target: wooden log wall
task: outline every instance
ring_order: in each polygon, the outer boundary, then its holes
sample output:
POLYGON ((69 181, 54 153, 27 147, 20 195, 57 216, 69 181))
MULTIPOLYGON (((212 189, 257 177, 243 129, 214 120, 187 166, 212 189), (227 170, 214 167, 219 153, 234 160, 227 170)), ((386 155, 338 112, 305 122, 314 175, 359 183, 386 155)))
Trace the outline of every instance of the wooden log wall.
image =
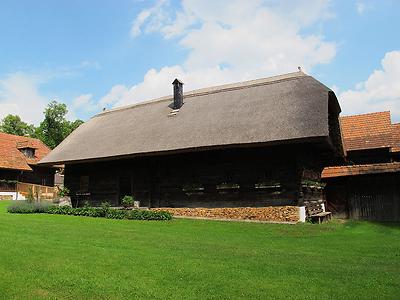
POLYGON ((359 176, 351 178, 348 178, 348 201, 349 217, 353 219, 364 219, 382 221, 400 221, 400 174, 381 174, 379 175, 359 176))
POLYGON ((400 173, 389 173, 387 174, 361 175, 357 176, 345 177, 333 179, 327 181, 326 195, 327 197, 328 209, 333 212, 336 217, 377 221, 400 222, 400 173))
POLYGON ((41 185, 52 186, 54 185, 55 168, 45 167, 32 166, 33 171, 8 170, 4 169, 0 170, 0 179, 10 180, 14 180, 28 183, 41 185))
POLYGON ((292 146, 266 147, 218 150, 169 155, 153 156, 104 162, 77 164, 67 165, 65 171, 65 184, 71 191, 72 200, 75 204, 82 205, 85 201, 89 201, 94 205, 99 205, 106 200, 113 205, 119 205, 123 195, 132 195, 141 202, 141 206, 156 207, 259 207, 279 205, 297 205, 302 175, 305 166, 320 163, 311 163, 307 160, 315 160, 319 153, 318 149, 311 149, 302 145, 292 146), (89 177, 88 187, 82 190, 82 177, 89 177))

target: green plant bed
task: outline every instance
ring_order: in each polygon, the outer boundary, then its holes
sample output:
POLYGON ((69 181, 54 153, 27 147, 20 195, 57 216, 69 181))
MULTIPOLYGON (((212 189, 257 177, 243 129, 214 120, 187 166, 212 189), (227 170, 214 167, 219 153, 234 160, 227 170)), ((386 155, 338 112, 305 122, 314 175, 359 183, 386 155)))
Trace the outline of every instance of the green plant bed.
POLYGON ((23 214, 34 213, 47 213, 50 207, 51 207, 51 203, 47 202, 36 202, 20 201, 16 201, 7 207, 7 211, 10 213, 19 213, 23 214))
POLYGON ((74 208, 67 206, 57 206, 42 202, 40 203, 32 203, 24 201, 19 201, 10 205, 7 209, 9 213, 18 213, 22 214, 37 213, 43 213, 63 215, 68 215, 92 217, 103 217, 111 219, 147 220, 171 220, 173 216, 169 213, 164 211, 129 210, 111 209, 107 203, 107 205, 103 204, 102 207, 91 207, 87 206, 78 208, 74 208))

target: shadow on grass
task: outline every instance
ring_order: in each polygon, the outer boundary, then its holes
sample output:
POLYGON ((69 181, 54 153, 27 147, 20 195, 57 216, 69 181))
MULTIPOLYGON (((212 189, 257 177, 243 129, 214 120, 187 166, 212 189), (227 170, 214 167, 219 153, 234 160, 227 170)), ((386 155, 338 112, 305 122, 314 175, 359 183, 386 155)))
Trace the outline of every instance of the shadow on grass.
POLYGON ((366 225, 367 224, 371 226, 372 227, 380 228, 384 228, 394 230, 400 230, 400 222, 385 221, 367 220, 346 219, 339 219, 345 226, 353 229, 357 229, 358 227, 362 227, 366 225))

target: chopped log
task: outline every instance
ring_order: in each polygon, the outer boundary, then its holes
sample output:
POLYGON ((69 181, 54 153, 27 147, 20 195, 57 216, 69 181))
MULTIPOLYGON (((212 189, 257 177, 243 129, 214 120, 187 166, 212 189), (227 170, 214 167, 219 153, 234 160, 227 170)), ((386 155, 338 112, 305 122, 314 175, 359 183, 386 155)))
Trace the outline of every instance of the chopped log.
POLYGON ((167 211, 176 216, 198 217, 216 219, 228 219, 251 220, 265 221, 288 222, 299 222, 299 210, 297 206, 272 206, 270 207, 261 207, 257 208, 251 207, 223 208, 152 208, 152 210, 160 210, 167 211))

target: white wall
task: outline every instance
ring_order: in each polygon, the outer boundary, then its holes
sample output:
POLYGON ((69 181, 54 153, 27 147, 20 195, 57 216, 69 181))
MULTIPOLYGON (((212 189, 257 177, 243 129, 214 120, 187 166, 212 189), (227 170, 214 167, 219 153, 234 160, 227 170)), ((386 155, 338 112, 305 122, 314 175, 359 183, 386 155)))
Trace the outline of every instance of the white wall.
POLYGON ((305 206, 300 206, 299 209, 299 222, 305 222, 306 220, 306 211, 305 206))
POLYGON ((11 196, 12 198, 12 200, 26 200, 24 196, 19 193, 15 192, 0 192, 0 196, 11 196))

